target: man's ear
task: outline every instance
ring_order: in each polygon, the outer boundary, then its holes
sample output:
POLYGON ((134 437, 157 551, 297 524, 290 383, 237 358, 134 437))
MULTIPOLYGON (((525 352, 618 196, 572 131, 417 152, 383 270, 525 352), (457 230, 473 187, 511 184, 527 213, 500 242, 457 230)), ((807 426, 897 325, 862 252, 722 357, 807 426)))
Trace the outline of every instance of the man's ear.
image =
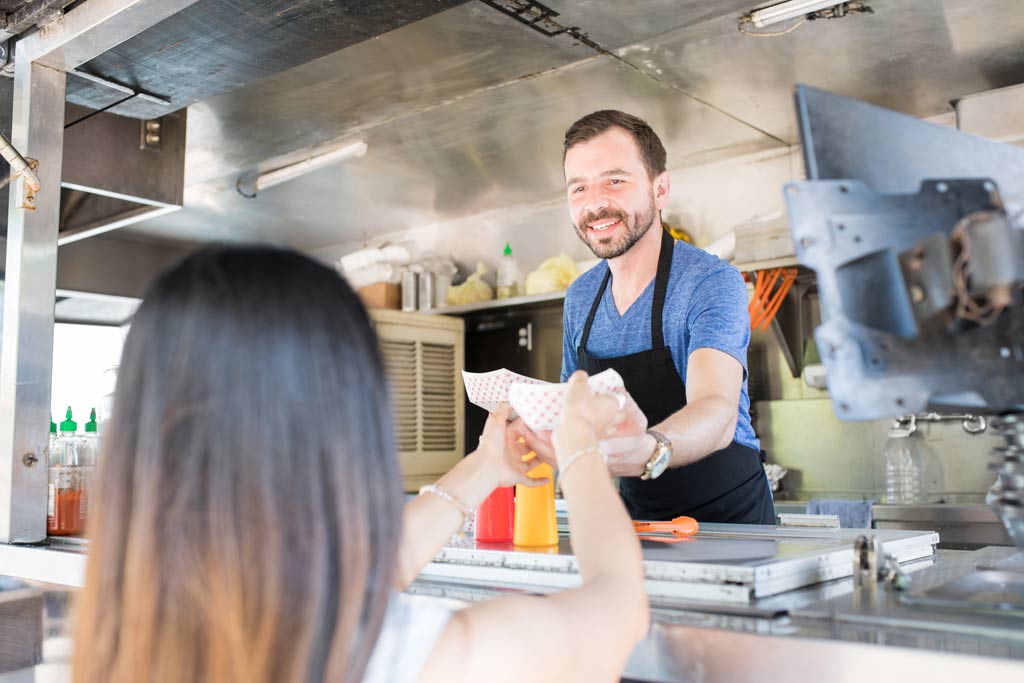
POLYGON ((670 178, 668 172, 666 171, 658 175, 654 180, 653 186, 655 206, 659 211, 666 207, 670 193, 670 178))

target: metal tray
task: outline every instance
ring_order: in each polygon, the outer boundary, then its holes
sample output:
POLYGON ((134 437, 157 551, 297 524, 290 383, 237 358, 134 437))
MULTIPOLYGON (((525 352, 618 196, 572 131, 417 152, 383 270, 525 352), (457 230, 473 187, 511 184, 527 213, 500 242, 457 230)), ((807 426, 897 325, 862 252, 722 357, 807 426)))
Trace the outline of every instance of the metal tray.
MULTIPOLYGON (((746 525, 705 524, 694 539, 674 544, 642 542, 648 594, 652 597, 741 603, 848 576, 853 574, 853 542, 867 530, 845 529, 799 529, 746 525)), ((559 545, 546 548, 524 548, 506 544, 479 544, 470 538, 458 539, 442 550, 421 575, 427 580, 463 582, 470 585, 532 587, 540 592, 577 586, 581 581, 568 537, 561 537, 559 545)), ((885 551, 903 562, 932 556, 939 537, 933 532, 894 530, 866 531, 880 540, 885 551)))

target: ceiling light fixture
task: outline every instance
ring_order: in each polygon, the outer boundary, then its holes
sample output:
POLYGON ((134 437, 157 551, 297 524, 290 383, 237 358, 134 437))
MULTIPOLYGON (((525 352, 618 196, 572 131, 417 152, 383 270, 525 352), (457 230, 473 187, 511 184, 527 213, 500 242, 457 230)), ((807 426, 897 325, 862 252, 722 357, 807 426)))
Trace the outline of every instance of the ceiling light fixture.
POLYGON ((856 0, 788 0, 754 10, 742 16, 738 26, 739 32, 756 37, 777 37, 790 33, 808 21, 819 19, 840 19, 853 14, 873 14, 873 9, 862 1, 856 0), (762 28, 792 20, 798 20, 783 30, 775 32, 756 32, 748 30, 747 26, 762 28))
POLYGON ((248 198, 254 198, 259 191, 289 181, 316 170, 352 157, 360 157, 366 154, 367 144, 361 140, 326 152, 310 156, 299 162, 284 166, 261 174, 252 179, 239 178, 236 184, 236 188, 239 193, 248 198))
POLYGON ((804 17, 808 14, 839 5, 844 4, 842 0, 789 0, 754 11, 749 14, 749 20, 755 27, 762 28, 790 20, 804 17))

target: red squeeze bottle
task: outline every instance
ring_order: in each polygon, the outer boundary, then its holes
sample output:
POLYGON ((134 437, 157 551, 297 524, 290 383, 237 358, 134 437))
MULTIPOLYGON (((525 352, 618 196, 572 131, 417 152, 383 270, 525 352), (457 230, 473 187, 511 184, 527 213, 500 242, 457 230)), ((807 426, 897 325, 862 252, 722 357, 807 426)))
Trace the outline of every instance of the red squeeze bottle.
POLYGON ((475 540, 482 542, 511 542, 513 538, 514 492, 514 487, 502 487, 494 490, 480 506, 476 513, 475 530, 475 540))

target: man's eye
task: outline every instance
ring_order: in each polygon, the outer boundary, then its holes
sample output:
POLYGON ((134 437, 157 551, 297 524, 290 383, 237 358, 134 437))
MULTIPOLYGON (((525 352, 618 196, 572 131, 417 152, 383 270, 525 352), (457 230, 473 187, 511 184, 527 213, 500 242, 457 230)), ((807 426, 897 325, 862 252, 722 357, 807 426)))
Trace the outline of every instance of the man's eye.
POLYGON ((571 193, 577 193, 581 192, 584 188, 583 186, 578 186, 571 189, 571 193))
POLYGON ((623 182, 621 179, 610 179, 609 182, 611 184, 619 184, 623 182))

